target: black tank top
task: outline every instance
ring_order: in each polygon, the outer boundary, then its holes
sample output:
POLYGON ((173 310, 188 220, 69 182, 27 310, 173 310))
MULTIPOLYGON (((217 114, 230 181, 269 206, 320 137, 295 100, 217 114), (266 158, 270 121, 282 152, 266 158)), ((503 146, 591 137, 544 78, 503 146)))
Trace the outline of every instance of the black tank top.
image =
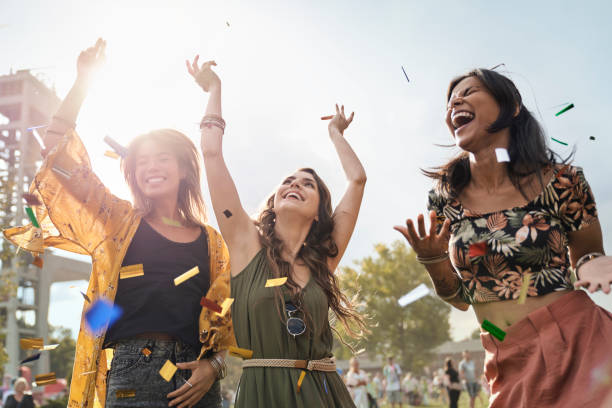
POLYGON ((188 243, 180 243, 168 240, 152 228, 146 221, 142 220, 131 242, 121 266, 143 264, 144 275, 126 279, 119 279, 115 302, 123 311, 122 317, 106 332, 105 344, 145 333, 156 332, 171 335, 185 343, 195 346, 199 345, 199 317, 201 309, 200 300, 208 291, 210 284, 209 260, 207 236, 204 228, 196 241, 188 243), (174 279, 194 267, 198 265, 199 273, 175 287, 174 279))

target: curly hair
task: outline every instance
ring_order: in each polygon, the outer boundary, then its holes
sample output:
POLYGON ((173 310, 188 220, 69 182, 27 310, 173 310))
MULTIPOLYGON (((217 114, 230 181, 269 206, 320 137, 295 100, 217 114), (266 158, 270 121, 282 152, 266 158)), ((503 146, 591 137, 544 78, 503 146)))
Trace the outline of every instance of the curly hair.
MULTIPOLYGON (((318 221, 314 220, 305 241, 297 256, 310 269, 312 277, 325 293, 329 306, 345 328, 347 334, 353 338, 360 338, 367 330, 363 317, 356 310, 354 305, 340 289, 336 276, 328 267, 328 259, 338 255, 338 248, 332 237, 334 224, 331 201, 331 195, 326 185, 312 168, 302 168, 297 171, 309 173, 313 176, 317 185, 320 197, 318 212, 318 221)), ((303 294, 301 288, 294 280, 291 273, 292 268, 291 264, 282 258, 284 243, 276 234, 275 229, 276 215, 274 209, 274 193, 268 199, 263 210, 259 214, 255 223, 258 229, 261 246, 265 248, 268 261, 276 277, 287 277, 287 284, 294 296, 293 301, 303 306, 303 294)), ((284 307, 280 290, 277 286, 276 295, 279 300, 277 304, 277 309, 282 320, 284 320, 280 307, 284 307)), ((302 306, 307 321, 313 322, 308 311, 302 306)), ((310 331, 312 324, 306 324, 310 331)))

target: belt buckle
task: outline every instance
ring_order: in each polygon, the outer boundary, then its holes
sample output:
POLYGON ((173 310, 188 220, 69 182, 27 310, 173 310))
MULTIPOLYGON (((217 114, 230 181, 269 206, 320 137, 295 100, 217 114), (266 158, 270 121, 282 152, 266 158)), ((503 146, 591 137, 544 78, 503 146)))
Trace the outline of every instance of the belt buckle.
POLYGON ((311 360, 305 360, 306 362, 306 368, 308 371, 312 371, 314 367, 314 362, 311 360))

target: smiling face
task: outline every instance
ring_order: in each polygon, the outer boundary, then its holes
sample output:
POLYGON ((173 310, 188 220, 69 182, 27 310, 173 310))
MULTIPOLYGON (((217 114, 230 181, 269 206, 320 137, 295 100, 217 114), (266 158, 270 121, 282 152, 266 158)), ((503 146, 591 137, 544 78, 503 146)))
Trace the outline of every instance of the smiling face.
POLYGON ((318 219, 318 212, 320 197, 316 181, 313 175, 304 171, 297 171, 283 180, 282 184, 278 188, 274 197, 274 207, 276 213, 287 211, 296 212, 307 218, 315 220, 318 219))
POLYGON ((446 118, 446 123, 454 138, 457 146, 466 151, 475 152, 494 143, 496 137, 487 131, 499 116, 500 110, 499 105, 491 94, 478 78, 470 76, 460 81, 453 89, 448 102, 446 118))
POLYGON ((168 148, 157 142, 153 141, 147 141, 140 144, 135 154, 135 177, 137 186, 144 196, 148 199, 153 201, 169 197, 177 197, 180 183, 184 176, 184 172, 180 167, 177 158, 170 152, 168 148))

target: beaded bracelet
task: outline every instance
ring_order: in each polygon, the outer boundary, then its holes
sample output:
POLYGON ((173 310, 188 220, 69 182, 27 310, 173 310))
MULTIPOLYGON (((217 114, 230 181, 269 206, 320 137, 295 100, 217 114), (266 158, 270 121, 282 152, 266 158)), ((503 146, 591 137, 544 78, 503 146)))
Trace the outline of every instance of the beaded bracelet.
POLYGON ((578 274, 579 272, 579 268, 589 261, 596 258, 605 255, 602 253, 596 252, 592 252, 586 254, 579 258, 579 259, 576 263, 575 271, 576 273, 576 279, 580 279, 578 274))
POLYGON ((226 122, 223 119, 223 118, 217 115, 211 115, 213 114, 209 115, 205 115, 202 119, 200 123, 200 130, 204 127, 210 128, 211 126, 215 126, 219 128, 220 128, 223 132, 226 126, 226 122))

